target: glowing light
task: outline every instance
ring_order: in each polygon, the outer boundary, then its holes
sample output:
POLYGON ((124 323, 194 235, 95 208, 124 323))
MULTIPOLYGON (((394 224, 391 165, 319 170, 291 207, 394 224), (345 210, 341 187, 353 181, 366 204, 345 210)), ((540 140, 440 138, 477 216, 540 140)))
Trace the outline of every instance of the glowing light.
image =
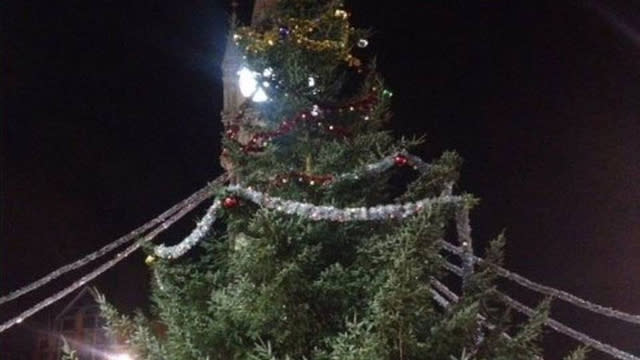
POLYGON ((309 77, 308 80, 308 86, 310 87, 314 87, 316 82, 315 83, 315 78, 313 77, 309 77))
POLYGON ((109 355, 108 358, 110 360, 133 360, 133 359, 129 354, 125 353, 119 353, 121 354, 117 354, 109 355))
POLYGON ((245 67, 238 71, 239 79, 239 87, 241 92, 243 96, 248 97, 252 96, 255 92, 257 88, 256 74, 252 71, 245 67))
POLYGON ((317 105, 313 105, 312 112, 311 110, 311 115, 314 116, 314 117, 319 115, 320 111, 319 106, 317 105))
POLYGON ((263 102, 268 100, 268 97, 266 93, 262 88, 258 88, 253 97, 252 96, 252 101, 257 102, 263 102))
POLYGON ((269 99, 264 89, 259 86, 257 77, 258 78, 259 74, 250 70, 246 67, 242 67, 238 72, 239 78, 239 87, 241 94, 245 97, 251 97, 252 101, 257 102, 263 102, 269 99))

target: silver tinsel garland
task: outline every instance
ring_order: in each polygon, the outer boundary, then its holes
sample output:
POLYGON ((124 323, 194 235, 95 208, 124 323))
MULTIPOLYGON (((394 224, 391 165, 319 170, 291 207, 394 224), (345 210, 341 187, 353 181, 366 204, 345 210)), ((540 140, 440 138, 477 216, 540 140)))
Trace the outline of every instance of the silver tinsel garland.
POLYGON ((417 156, 410 154, 403 150, 397 154, 388 156, 374 163, 368 164, 354 171, 347 173, 345 173, 335 176, 336 182, 347 180, 357 180, 362 177, 373 175, 380 174, 396 166, 396 156, 404 156, 408 160, 407 165, 411 167, 422 174, 426 173, 431 169, 431 165, 425 162, 417 156))
POLYGON ((213 204, 209 208, 206 213, 198 223, 195 228, 186 238, 176 245, 170 246, 166 246, 162 244, 155 247, 154 250, 155 255, 162 258, 176 258, 183 255, 200 241, 205 234, 209 231, 211 226, 216 219, 216 215, 221 206, 221 202, 219 200, 215 200, 213 204))
MULTIPOLYGON (((402 204, 391 204, 368 207, 339 208, 332 206, 315 205, 308 203, 293 201, 271 196, 255 190, 237 185, 227 187, 227 191, 263 207, 287 214, 295 215, 317 221, 325 220, 342 222, 359 221, 376 221, 394 219, 403 219, 423 211, 430 211, 435 205, 452 204, 458 204, 464 202, 464 196, 443 195, 433 198, 427 198, 402 204)), ((168 259, 180 257, 199 242, 208 231, 215 220, 215 216, 221 205, 220 201, 216 200, 189 236, 179 243, 173 246, 158 245, 154 251, 156 256, 168 259)))
POLYGON ((412 202, 401 204, 391 204, 368 207, 339 208, 332 206, 320 206, 302 202, 287 200, 277 197, 273 197, 261 192, 248 188, 237 185, 228 186, 227 190, 260 206, 288 214, 296 215, 317 221, 324 220, 344 222, 353 221, 375 221, 391 219, 402 219, 410 216, 422 211, 429 211, 435 205, 453 203, 460 203, 465 199, 461 196, 444 195, 434 198, 427 198, 412 202))
MULTIPOLYGON (((461 202, 464 198, 460 196, 452 196, 450 185, 439 197, 429 198, 402 204, 392 204, 369 207, 337 208, 333 206, 322 206, 274 197, 241 185, 233 185, 226 188, 227 191, 263 207, 281 212, 286 214, 295 215, 317 221, 323 220, 343 222, 356 221, 377 221, 391 219, 403 219, 422 211, 429 211, 434 205, 461 202)), ((216 200, 208 210, 204 217, 200 220, 193 231, 181 242, 173 246, 157 245, 154 250, 155 255, 161 258, 170 259, 179 257, 183 255, 199 242, 210 229, 216 218, 216 214, 222 205, 221 200, 216 200)), ((356 180, 363 176, 368 176, 383 173, 396 165, 396 157, 401 156, 405 157, 409 166, 423 174, 431 170, 431 165, 414 155, 402 151, 396 155, 388 156, 377 162, 369 164, 355 171, 339 175, 335 177, 337 181, 348 180, 356 180)))

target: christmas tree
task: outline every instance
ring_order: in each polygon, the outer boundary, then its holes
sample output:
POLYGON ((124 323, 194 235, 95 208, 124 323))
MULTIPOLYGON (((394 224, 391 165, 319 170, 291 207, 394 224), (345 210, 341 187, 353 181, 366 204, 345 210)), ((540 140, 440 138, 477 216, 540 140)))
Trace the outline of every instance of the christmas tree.
POLYGON ((352 27, 345 5, 338 1, 280 0, 270 6, 265 16, 255 19, 251 26, 233 28, 232 40, 244 63, 234 80, 242 97, 227 93, 225 102, 239 102, 236 110, 224 114, 225 124, 223 162, 232 184, 219 189, 215 200, 192 234, 176 246, 161 246, 151 249, 150 265, 153 275, 152 316, 123 316, 101 298, 111 333, 125 342, 136 359, 263 359, 359 359, 363 360, 420 359, 539 359, 541 352, 538 342, 548 303, 543 303, 529 321, 513 326, 493 284, 495 277, 490 266, 501 261, 502 236, 492 243, 482 266, 463 259, 472 246, 468 237, 468 211, 478 202, 472 195, 454 193, 462 160, 451 151, 427 163, 409 152, 421 139, 395 140, 384 127, 391 118, 389 108, 392 94, 376 71, 375 62, 365 56, 370 32, 352 27), (442 242, 454 236, 457 223, 463 262, 457 268, 463 278, 458 299, 446 298, 447 259, 440 251, 442 242), (216 217, 225 225, 210 227, 216 217))

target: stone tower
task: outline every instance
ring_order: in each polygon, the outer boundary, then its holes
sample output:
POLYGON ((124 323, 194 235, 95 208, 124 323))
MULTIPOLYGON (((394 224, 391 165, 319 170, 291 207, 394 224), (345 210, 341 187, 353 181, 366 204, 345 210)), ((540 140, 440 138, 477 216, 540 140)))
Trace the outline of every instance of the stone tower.
MULTIPOLYGON (((237 73, 243 65, 243 60, 241 52, 236 46, 233 40, 234 29, 236 22, 236 12, 238 4, 237 0, 231 0, 232 11, 231 26, 227 40, 224 57, 221 66, 222 70, 223 90, 223 110, 221 115, 222 121, 226 130, 233 129, 239 142, 245 144, 251 137, 251 133, 245 129, 247 125, 260 126, 260 120, 251 110, 246 98, 243 97, 239 90, 237 73)), ((254 4, 252 13, 251 24, 254 25, 263 20, 269 10, 278 0, 256 0, 254 4)), ((232 165, 227 159, 224 150, 220 159, 222 167, 232 174, 232 165)))
POLYGON ((269 9, 273 7, 276 4, 277 0, 255 0, 252 16, 252 24, 254 25, 262 21, 268 13, 269 9))

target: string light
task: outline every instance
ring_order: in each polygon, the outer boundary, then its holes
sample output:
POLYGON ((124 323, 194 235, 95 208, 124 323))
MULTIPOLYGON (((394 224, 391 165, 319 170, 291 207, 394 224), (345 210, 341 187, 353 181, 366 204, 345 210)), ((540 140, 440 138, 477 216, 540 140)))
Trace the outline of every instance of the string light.
MULTIPOLYGON (((255 133, 246 145, 242 145, 243 151, 248 152, 257 152, 263 150, 265 146, 265 139, 271 139, 285 135, 291 132, 301 123, 310 119, 316 120, 322 117, 322 109, 319 107, 312 107, 312 110, 300 112, 294 118, 283 121, 275 130, 271 131, 255 133)), ((361 111, 372 111, 376 105, 378 100, 376 94, 371 94, 351 103, 336 108, 340 112, 345 108, 352 108, 361 111)), ((332 124, 331 131, 333 135, 348 137, 351 133, 346 129, 332 124)), ((237 134, 240 128, 232 125, 225 132, 229 139, 237 142, 237 134)), ((327 107, 324 112, 336 110, 335 108, 327 107)), ((322 122, 318 121, 318 126, 322 129, 322 122)))
POLYGON ((348 13, 344 10, 340 9, 336 9, 334 13, 335 17, 338 17, 344 19, 348 18, 348 13))

